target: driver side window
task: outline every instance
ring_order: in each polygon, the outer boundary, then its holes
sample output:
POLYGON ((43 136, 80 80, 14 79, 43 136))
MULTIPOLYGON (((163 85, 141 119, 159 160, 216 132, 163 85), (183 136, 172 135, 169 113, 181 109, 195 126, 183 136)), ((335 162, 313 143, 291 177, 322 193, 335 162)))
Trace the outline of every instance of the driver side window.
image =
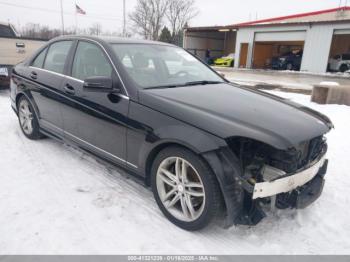
POLYGON ((72 69, 72 77, 79 79, 83 81, 87 78, 91 77, 100 76, 111 77, 112 73, 112 67, 103 52, 99 47, 94 44, 87 42, 79 42, 74 59, 72 69))

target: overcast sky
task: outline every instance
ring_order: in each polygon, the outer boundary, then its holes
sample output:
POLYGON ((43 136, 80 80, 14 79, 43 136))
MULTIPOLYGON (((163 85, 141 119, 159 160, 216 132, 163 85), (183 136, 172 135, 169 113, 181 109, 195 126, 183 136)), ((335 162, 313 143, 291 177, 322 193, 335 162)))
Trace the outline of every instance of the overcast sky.
MULTIPOLYGON (((239 22, 274 17, 338 7, 339 5, 339 0, 243 0, 196 0, 196 4, 200 12, 198 16, 190 22, 190 26, 222 25, 233 24, 239 22)), ((63 0, 64 20, 66 27, 75 27, 75 1, 88 15, 78 15, 77 20, 78 26, 85 28, 96 22, 101 24, 103 30, 116 31, 121 31, 122 25, 123 10, 122 6, 123 0, 63 0)), ((34 23, 38 23, 60 28, 61 24, 60 11, 60 0, 0 0, 0 21, 5 22, 9 21, 17 27, 22 26, 29 22, 34 23)), ((127 12, 131 12, 136 4, 137 0, 126 0, 127 12)), ((343 6, 347 0, 343 0, 343 6)))

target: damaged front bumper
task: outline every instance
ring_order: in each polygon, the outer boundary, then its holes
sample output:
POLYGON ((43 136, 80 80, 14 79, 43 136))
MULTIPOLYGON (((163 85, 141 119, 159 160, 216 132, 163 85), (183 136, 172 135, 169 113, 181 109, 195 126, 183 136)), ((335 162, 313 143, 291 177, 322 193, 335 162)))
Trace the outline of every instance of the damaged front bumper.
POLYGON ((323 190, 325 180, 324 177, 327 171, 328 161, 324 156, 314 162, 305 169, 297 173, 268 182, 256 183, 253 190, 253 193, 248 194, 246 201, 246 206, 249 202, 249 209, 245 208, 241 214, 236 219, 236 224, 249 225, 257 225, 266 215, 261 204, 266 203, 270 203, 272 209, 276 208, 281 209, 291 208, 302 209, 310 205, 319 198, 323 190))
POLYGON ((324 156, 310 164, 307 168, 292 175, 288 175, 281 178, 276 179, 272 181, 268 181, 259 183, 255 183, 254 187, 254 191, 251 199, 255 199, 269 197, 284 193, 290 192, 298 188, 303 186, 312 180, 318 175, 319 171, 327 162, 325 155, 324 156))
POLYGON ((280 209, 291 208, 305 208, 316 200, 322 193, 324 182, 324 177, 327 171, 328 161, 325 156, 328 148, 325 146, 321 153, 314 161, 293 173, 285 173, 277 177, 267 180, 267 178, 258 182, 243 176, 240 166, 240 161, 229 148, 223 148, 220 150, 207 152, 202 155, 208 162, 216 174, 223 193, 226 208, 225 217, 225 227, 229 227, 233 225, 257 225, 266 215, 264 211, 269 203, 271 207, 280 209))

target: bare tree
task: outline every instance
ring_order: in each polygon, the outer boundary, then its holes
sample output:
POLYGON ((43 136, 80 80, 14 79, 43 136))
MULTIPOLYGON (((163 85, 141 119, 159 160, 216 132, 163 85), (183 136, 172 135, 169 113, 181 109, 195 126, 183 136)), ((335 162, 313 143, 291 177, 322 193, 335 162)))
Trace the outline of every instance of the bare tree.
MULTIPOLYGON (((43 39, 49 40, 57 36, 61 35, 61 30, 56 28, 50 28, 45 25, 36 24, 32 23, 29 23, 24 26, 20 28, 19 33, 20 31, 21 36, 30 38, 43 39)), ((89 35, 87 34, 96 35, 101 35, 122 36, 122 32, 116 32, 102 31, 102 26, 98 23, 94 23, 91 27, 87 28, 81 28, 77 29, 75 26, 65 28, 65 34, 68 35, 76 34, 81 35, 89 35)), ((130 34, 127 34, 127 38, 131 36, 130 34)))
POLYGON ((38 34, 40 26, 39 24, 29 23, 27 23, 20 31, 22 36, 32 38, 38 38, 38 34))
POLYGON ((20 29, 21 36, 25 37, 43 39, 50 39, 60 35, 61 34, 60 30, 56 29, 51 29, 47 26, 43 26, 39 24, 27 23, 24 27, 20 29))
POLYGON ((164 19, 165 15, 168 5, 169 0, 138 0, 135 9, 129 16, 130 19, 133 23, 135 28, 145 39, 158 40, 161 28, 164 26, 164 19))
POLYGON ((98 23, 94 23, 89 29, 89 33, 92 35, 100 35, 102 30, 102 26, 98 23))
MULTIPOLYGON (((47 26, 41 26, 39 32, 39 38, 46 39, 51 39, 60 35, 61 35, 61 31, 57 29, 51 29, 47 26)), ((66 31, 69 32, 69 30, 66 31)))
POLYGON ((199 12, 195 6, 195 0, 169 0, 169 5, 167 9, 166 16, 170 25, 173 36, 179 35, 180 31, 181 33, 185 26, 188 22, 199 14, 199 12))

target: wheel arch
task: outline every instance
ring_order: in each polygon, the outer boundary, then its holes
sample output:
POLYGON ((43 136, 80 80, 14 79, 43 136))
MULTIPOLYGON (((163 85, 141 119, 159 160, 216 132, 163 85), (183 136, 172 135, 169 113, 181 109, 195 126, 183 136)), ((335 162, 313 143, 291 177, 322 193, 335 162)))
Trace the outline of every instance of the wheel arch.
MULTIPOLYGON (((226 213, 225 226, 228 227, 234 223, 237 216, 241 211, 242 205, 242 193, 243 188, 239 180, 240 174, 239 164, 232 160, 236 159, 233 153, 228 147, 227 142, 223 139, 216 140, 212 137, 202 136, 199 140, 193 139, 163 139, 148 151, 144 164, 142 166, 145 178, 145 184, 150 187, 151 181, 151 171, 154 160, 160 151, 171 146, 178 146, 186 149, 194 153, 203 160, 214 174, 219 184, 220 192, 223 198, 222 208, 224 213, 226 213)), ((193 135, 199 136, 201 133, 194 133, 190 137, 194 137, 193 135)))
POLYGON ((153 163, 158 154, 164 149, 170 147, 180 147, 188 150, 192 152, 197 155, 199 155, 199 152, 193 146, 177 141, 172 141, 168 140, 170 141, 164 141, 161 143, 155 146, 149 153, 146 159, 145 164, 145 182, 147 186, 150 186, 151 176, 151 171, 153 163))
POLYGON ((24 96, 25 97, 27 97, 23 94, 25 93, 18 93, 15 98, 16 109, 18 110, 18 105, 20 98, 24 96))
POLYGON ((33 100, 30 95, 25 92, 20 92, 16 94, 15 101, 17 113, 18 113, 18 103, 21 98, 24 97, 26 98, 34 109, 35 113, 39 120, 39 111, 35 103, 34 101, 33 103, 33 100))

